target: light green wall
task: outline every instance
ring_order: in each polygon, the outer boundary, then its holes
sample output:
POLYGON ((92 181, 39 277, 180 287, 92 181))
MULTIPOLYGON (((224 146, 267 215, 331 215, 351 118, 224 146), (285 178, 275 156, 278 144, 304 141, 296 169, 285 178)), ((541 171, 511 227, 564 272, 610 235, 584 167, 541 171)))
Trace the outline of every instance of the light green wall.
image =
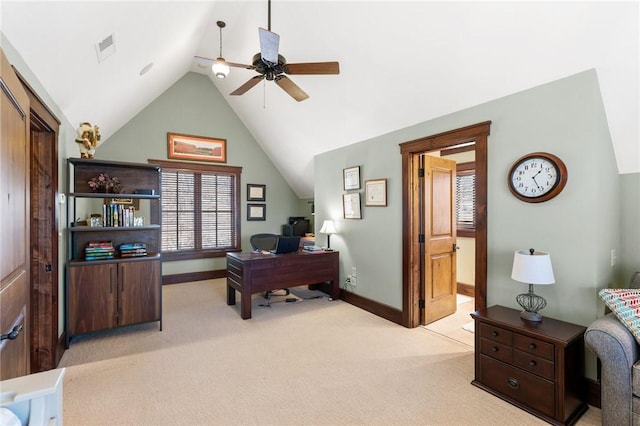
POLYGON ((628 284, 631 277, 634 272, 640 272, 640 173, 620 175, 621 187, 621 199, 620 216, 621 230, 621 251, 617 257, 621 265, 620 282, 620 287, 624 288, 628 284))
MULTIPOLYGON (((630 262, 620 243, 620 184, 595 70, 585 72, 397 131, 316 156, 315 163, 316 228, 326 218, 335 219, 339 234, 332 237, 332 247, 341 252, 341 282, 353 267, 357 266, 357 287, 349 289, 362 296, 398 309, 402 309, 401 182, 401 154, 397 144, 488 120, 492 121, 488 147, 488 305, 499 304, 519 309, 514 296, 527 290, 524 284, 514 282, 510 277, 514 250, 531 248, 551 252, 556 284, 536 287, 536 292, 546 298, 549 304, 541 314, 586 325, 602 314, 596 293, 599 288, 617 284, 618 267, 610 267, 610 249, 618 250, 620 261, 630 262), (525 203, 512 196, 507 187, 506 175, 513 162, 523 154, 544 150, 558 155, 567 164, 569 176, 567 186, 559 196, 547 202, 537 204, 525 203), (361 165, 361 179, 388 178, 388 208, 363 208, 362 220, 342 220, 342 168, 361 165)), ((637 236, 637 215, 635 220, 626 219, 623 224, 637 236)), ((637 179, 625 186, 631 193, 637 186, 637 179)), ((634 206, 637 213, 638 195, 634 206)))
MULTIPOLYGON (((289 216, 304 215, 303 204, 284 180, 273 164, 206 75, 189 72, 97 148, 95 157, 100 159, 145 162, 149 159, 167 159, 167 132, 227 139, 227 166, 242 166, 241 189, 241 229, 243 249, 250 250, 249 235, 260 232, 281 233, 281 227, 289 216), (246 183, 266 184, 266 221, 246 221, 246 183)), ((169 262, 163 262, 163 274, 167 275, 227 268, 225 258, 169 262)))

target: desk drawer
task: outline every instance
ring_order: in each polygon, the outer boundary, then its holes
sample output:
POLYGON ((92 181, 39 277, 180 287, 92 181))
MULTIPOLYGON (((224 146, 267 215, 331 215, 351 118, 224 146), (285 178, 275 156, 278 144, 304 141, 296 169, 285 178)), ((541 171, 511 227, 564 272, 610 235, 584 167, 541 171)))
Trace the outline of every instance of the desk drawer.
POLYGON ((514 365, 550 380, 554 380, 555 376, 555 364, 552 362, 543 358, 537 357, 528 353, 516 349, 513 352, 513 363, 514 365))
POLYGON ((514 334, 514 342, 513 346, 521 351, 529 353, 538 357, 546 359, 550 361, 554 361, 554 345, 537 339, 518 334, 514 334))
POLYGON ((507 330, 497 327, 493 326, 489 324, 481 323, 479 332, 481 337, 507 345, 512 345, 512 339, 513 333, 507 330))
POLYGON ((512 347, 504 344, 487 339, 481 337, 480 342, 480 352, 485 355, 494 358, 507 362, 512 362, 513 356, 513 351, 512 347))
POLYGON ((487 386, 502 394, 508 398, 521 403, 551 417, 555 416, 554 402, 555 400, 555 390, 554 383, 537 376, 484 355, 480 355, 480 381, 487 386))

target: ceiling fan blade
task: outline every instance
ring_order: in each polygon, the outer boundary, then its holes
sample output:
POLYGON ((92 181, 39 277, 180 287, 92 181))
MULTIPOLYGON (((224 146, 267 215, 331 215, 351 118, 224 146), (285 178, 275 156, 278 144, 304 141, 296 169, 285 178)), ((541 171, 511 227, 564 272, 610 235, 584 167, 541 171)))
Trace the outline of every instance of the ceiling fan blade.
MULTIPOLYGON (((232 67, 249 69, 252 70, 256 68, 252 65, 241 64, 229 62, 225 60, 224 63, 229 66, 232 67)), ((217 59, 208 58, 199 56, 194 56, 195 59, 199 62, 204 62, 213 63, 217 62, 217 59)))
POLYGON ((279 86, 292 97, 299 102, 309 98, 309 95, 306 93, 290 79, 284 75, 278 75, 274 80, 278 86, 279 86))
POLYGON ((303 63, 285 64, 284 68, 284 72, 291 75, 318 74, 339 74, 339 62, 316 62, 314 63, 303 63))
POLYGON ((246 82, 234 91, 229 94, 232 95, 241 95, 245 93, 256 85, 261 81, 264 79, 264 75, 259 75, 252 78, 246 82))
POLYGON ((259 36, 260 42, 261 58, 265 61, 272 64, 278 64, 278 58, 279 42, 280 36, 277 34, 267 30, 263 28, 259 28, 259 36))

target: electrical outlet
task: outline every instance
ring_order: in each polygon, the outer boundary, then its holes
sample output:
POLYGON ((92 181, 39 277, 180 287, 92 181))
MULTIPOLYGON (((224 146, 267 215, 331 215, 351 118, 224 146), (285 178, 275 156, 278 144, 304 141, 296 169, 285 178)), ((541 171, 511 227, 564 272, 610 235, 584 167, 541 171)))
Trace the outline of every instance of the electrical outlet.
POLYGON ((356 285, 357 287, 357 280, 356 276, 351 276, 351 285, 355 287, 356 285))
POLYGON ((352 274, 350 274, 354 277, 358 276, 357 275, 356 272, 356 267, 354 267, 356 266, 352 267, 352 274))
POLYGON ((617 263, 617 258, 616 251, 615 249, 611 249, 611 267, 615 266, 617 263))

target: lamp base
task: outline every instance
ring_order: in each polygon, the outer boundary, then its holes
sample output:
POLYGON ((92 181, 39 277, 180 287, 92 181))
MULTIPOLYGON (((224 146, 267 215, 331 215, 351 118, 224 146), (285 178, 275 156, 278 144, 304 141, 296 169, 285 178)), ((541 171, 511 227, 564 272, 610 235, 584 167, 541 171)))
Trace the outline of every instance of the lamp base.
POLYGON ((528 293, 521 294, 516 297, 517 303, 524 309, 521 313, 521 318, 529 321, 538 322, 542 321, 542 316, 538 314, 538 311, 544 308, 547 304, 546 300, 542 297, 533 293, 533 285, 529 283, 529 289, 528 293))
POLYGON ((521 318, 528 321, 537 322, 541 322, 542 320, 542 316, 536 312, 534 312, 522 311, 520 315, 521 318))

